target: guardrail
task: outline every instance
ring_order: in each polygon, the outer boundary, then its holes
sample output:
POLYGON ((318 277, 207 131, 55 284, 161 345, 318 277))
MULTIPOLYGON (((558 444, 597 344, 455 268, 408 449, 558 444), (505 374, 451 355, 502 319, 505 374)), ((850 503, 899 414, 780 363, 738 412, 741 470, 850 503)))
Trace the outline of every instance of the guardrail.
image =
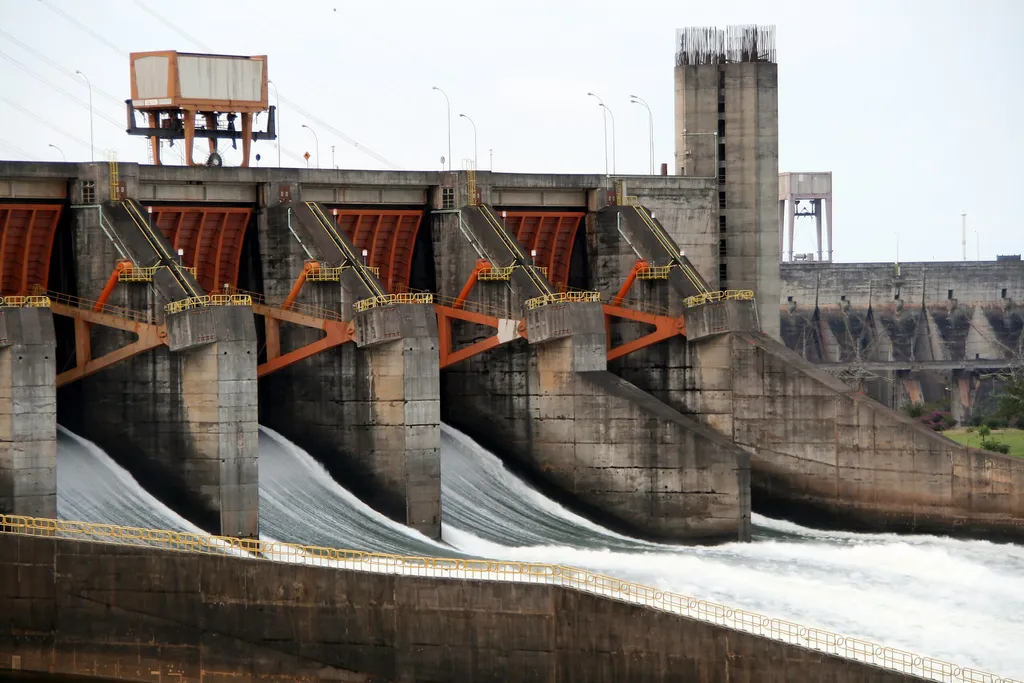
POLYGON ((285 309, 283 301, 268 300, 265 296, 257 293, 236 289, 233 293, 250 297, 252 306, 260 305, 290 313, 294 313, 335 322, 348 322, 337 312, 330 309, 323 308, 297 302, 293 302, 285 309))
POLYGON ((754 292, 751 290, 726 290, 724 291, 716 291, 689 297, 684 300, 685 307, 692 307, 727 300, 754 300, 754 292))
POLYGON ((219 306, 252 306, 252 296, 241 294, 216 294, 191 297, 181 300, 168 303, 165 310, 169 314, 177 313, 187 310, 206 307, 219 306))
POLYGON ((567 291, 543 295, 526 300, 525 302, 526 308, 532 310, 544 306, 552 304, 561 303, 600 302, 601 296, 600 292, 584 291, 567 291))
POLYGON ((663 266, 647 266, 638 270, 636 277, 641 280, 661 280, 668 279, 671 270, 675 264, 663 266))
POLYGON ((51 302, 48 296, 31 295, 29 296, 12 296, 0 297, 0 308, 21 308, 25 307, 34 308, 48 308, 51 302))
MULTIPOLYGON (((319 266, 308 271, 306 275, 306 280, 310 282, 339 282, 342 274, 346 269, 354 268, 350 265, 343 265, 336 267, 329 267, 319 266)), ((368 271, 379 278, 379 267, 373 266, 362 266, 368 271)))
POLYGON ((95 313, 105 314, 132 321, 147 324, 156 324, 155 318, 147 312, 128 308, 99 303, 95 301, 80 298, 61 293, 41 290, 40 296, 48 299, 51 309, 54 305, 84 310, 95 313))
POLYGON ((213 555, 235 555, 254 560, 285 562, 340 569, 453 580, 484 580, 552 585, 653 609, 884 668, 947 683, 1017 683, 1021 682, 875 643, 720 604, 569 566, 501 560, 417 557, 247 539, 212 536, 191 533, 9 515, 0 517, 0 533, 71 539, 81 541, 152 547, 165 550, 213 555))
MULTIPOLYGON (((143 267, 133 265, 118 274, 118 282, 152 282, 157 272, 163 268, 169 268, 169 266, 163 265, 143 267)), ((197 277, 197 267, 191 267, 179 266, 179 268, 191 274, 194 278, 197 277)))
POLYGON ((355 311, 362 312, 373 308, 389 306, 399 304, 432 304, 435 296, 431 293, 422 293, 404 292, 406 293, 389 294, 370 298, 357 301, 353 306, 355 311))

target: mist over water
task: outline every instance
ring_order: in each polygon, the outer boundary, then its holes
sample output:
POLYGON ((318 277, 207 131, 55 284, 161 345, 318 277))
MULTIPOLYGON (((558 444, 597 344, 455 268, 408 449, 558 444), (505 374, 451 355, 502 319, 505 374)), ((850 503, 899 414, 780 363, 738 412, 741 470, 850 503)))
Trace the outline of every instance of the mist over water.
MULTIPOLYGON (((499 460, 459 432, 446 426, 442 430, 442 495, 444 544, 433 541, 372 511, 332 479, 314 458, 270 429, 260 428, 260 517, 262 534, 284 541, 412 555, 488 557, 573 565, 741 608, 1024 680, 1024 547, 935 537, 817 531, 754 515, 754 542, 707 547, 673 546, 631 539, 591 523, 544 497, 508 472, 499 460)), ((95 446, 62 429, 59 436, 58 505, 60 517, 129 525, 194 530, 188 523, 155 500, 95 446)))

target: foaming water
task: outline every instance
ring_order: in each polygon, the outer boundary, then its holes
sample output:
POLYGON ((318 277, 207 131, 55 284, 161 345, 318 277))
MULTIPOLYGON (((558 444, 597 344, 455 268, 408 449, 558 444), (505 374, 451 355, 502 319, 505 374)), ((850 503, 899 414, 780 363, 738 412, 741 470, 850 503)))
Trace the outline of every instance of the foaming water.
POLYGON ((57 512, 60 519, 156 529, 165 529, 198 533, 204 532, 173 511, 143 489, 131 475, 118 465, 98 446, 58 425, 57 442, 57 512))
POLYGON ((755 542, 706 547, 660 545, 627 539, 583 520, 529 488, 506 470, 497 458, 454 429, 442 427, 444 539, 473 555, 573 565, 811 626, 1009 676, 1024 677, 1024 572, 1024 547, 934 537, 822 532, 754 515, 755 542))
POLYGON ((294 543, 409 555, 446 556, 459 555, 455 551, 387 518, 366 505, 336 482, 314 458, 273 430, 261 426, 259 432, 259 479, 261 532, 294 543))

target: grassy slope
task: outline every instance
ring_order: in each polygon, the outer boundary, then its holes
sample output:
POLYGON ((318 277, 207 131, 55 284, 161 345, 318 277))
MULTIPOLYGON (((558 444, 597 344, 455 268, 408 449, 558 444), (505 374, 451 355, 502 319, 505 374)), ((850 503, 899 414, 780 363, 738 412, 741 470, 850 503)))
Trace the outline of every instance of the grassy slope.
MULTIPOLYGON (((1002 429, 992 431, 991 437, 1010 446, 1010 454, 1024 457, 1024 429, 1002 429)), ((979 448, 981 439, 976 430, 969 434, 965 428, 955 428, 941 433, 959 443, 974 447, 979 448)))

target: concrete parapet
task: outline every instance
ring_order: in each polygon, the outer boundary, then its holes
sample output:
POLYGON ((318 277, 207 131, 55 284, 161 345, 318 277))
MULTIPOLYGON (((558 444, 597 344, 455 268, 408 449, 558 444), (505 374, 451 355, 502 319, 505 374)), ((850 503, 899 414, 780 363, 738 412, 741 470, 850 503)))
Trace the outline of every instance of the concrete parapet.
POLYGON ((706 421, 751 453, 751 478, 754 507, 765 514, 791 517, 813 526, 870 531, 932 533, 1020 541, 1024 538, 1024 459, 968 449, 858 393, 773 340, 751 333, 733 333, 696 342, 700 404, 696 407, 706 421))
POLYGON ((487 362, 490 372, 483 376, 471 371, 446 370, 443 405, 447 422, 466 432, 544 490, 593 519, 624 532, 648 538, 681 542, 735 541, 749 538, 748 456, 714 432, 689 419, 605 370, 605 338, 600 304, 553 304, 529 311, 527 321, 530 345, 517 344, 499 360, 487 362))
POLYGON ((0 308, 0 511, 9 514, 48 517, 56 517, 56 384, 55 338, 52 314, 48 308, 0 308))
POLYGON ((722 681, 832 681, 836 683, 897 683, 919 678, 693 619, 554 585, 501 581, 436 579, 269 562, 67 540, 1 534, 0 543, 0 595, 8 628, 0 632, 0 669, 15 669, 13 676, 72 674, 77 678, 149 682, 159 673, 182 681, 231 680, 240 683, 413 681, 640 682, 679 680, 722 681))
POLYGON ((731 332, 760 332, 756 302, 749 300, 727 300, 690 307, 684 313, 687 341, 695 341, 716 335, 731 332))

